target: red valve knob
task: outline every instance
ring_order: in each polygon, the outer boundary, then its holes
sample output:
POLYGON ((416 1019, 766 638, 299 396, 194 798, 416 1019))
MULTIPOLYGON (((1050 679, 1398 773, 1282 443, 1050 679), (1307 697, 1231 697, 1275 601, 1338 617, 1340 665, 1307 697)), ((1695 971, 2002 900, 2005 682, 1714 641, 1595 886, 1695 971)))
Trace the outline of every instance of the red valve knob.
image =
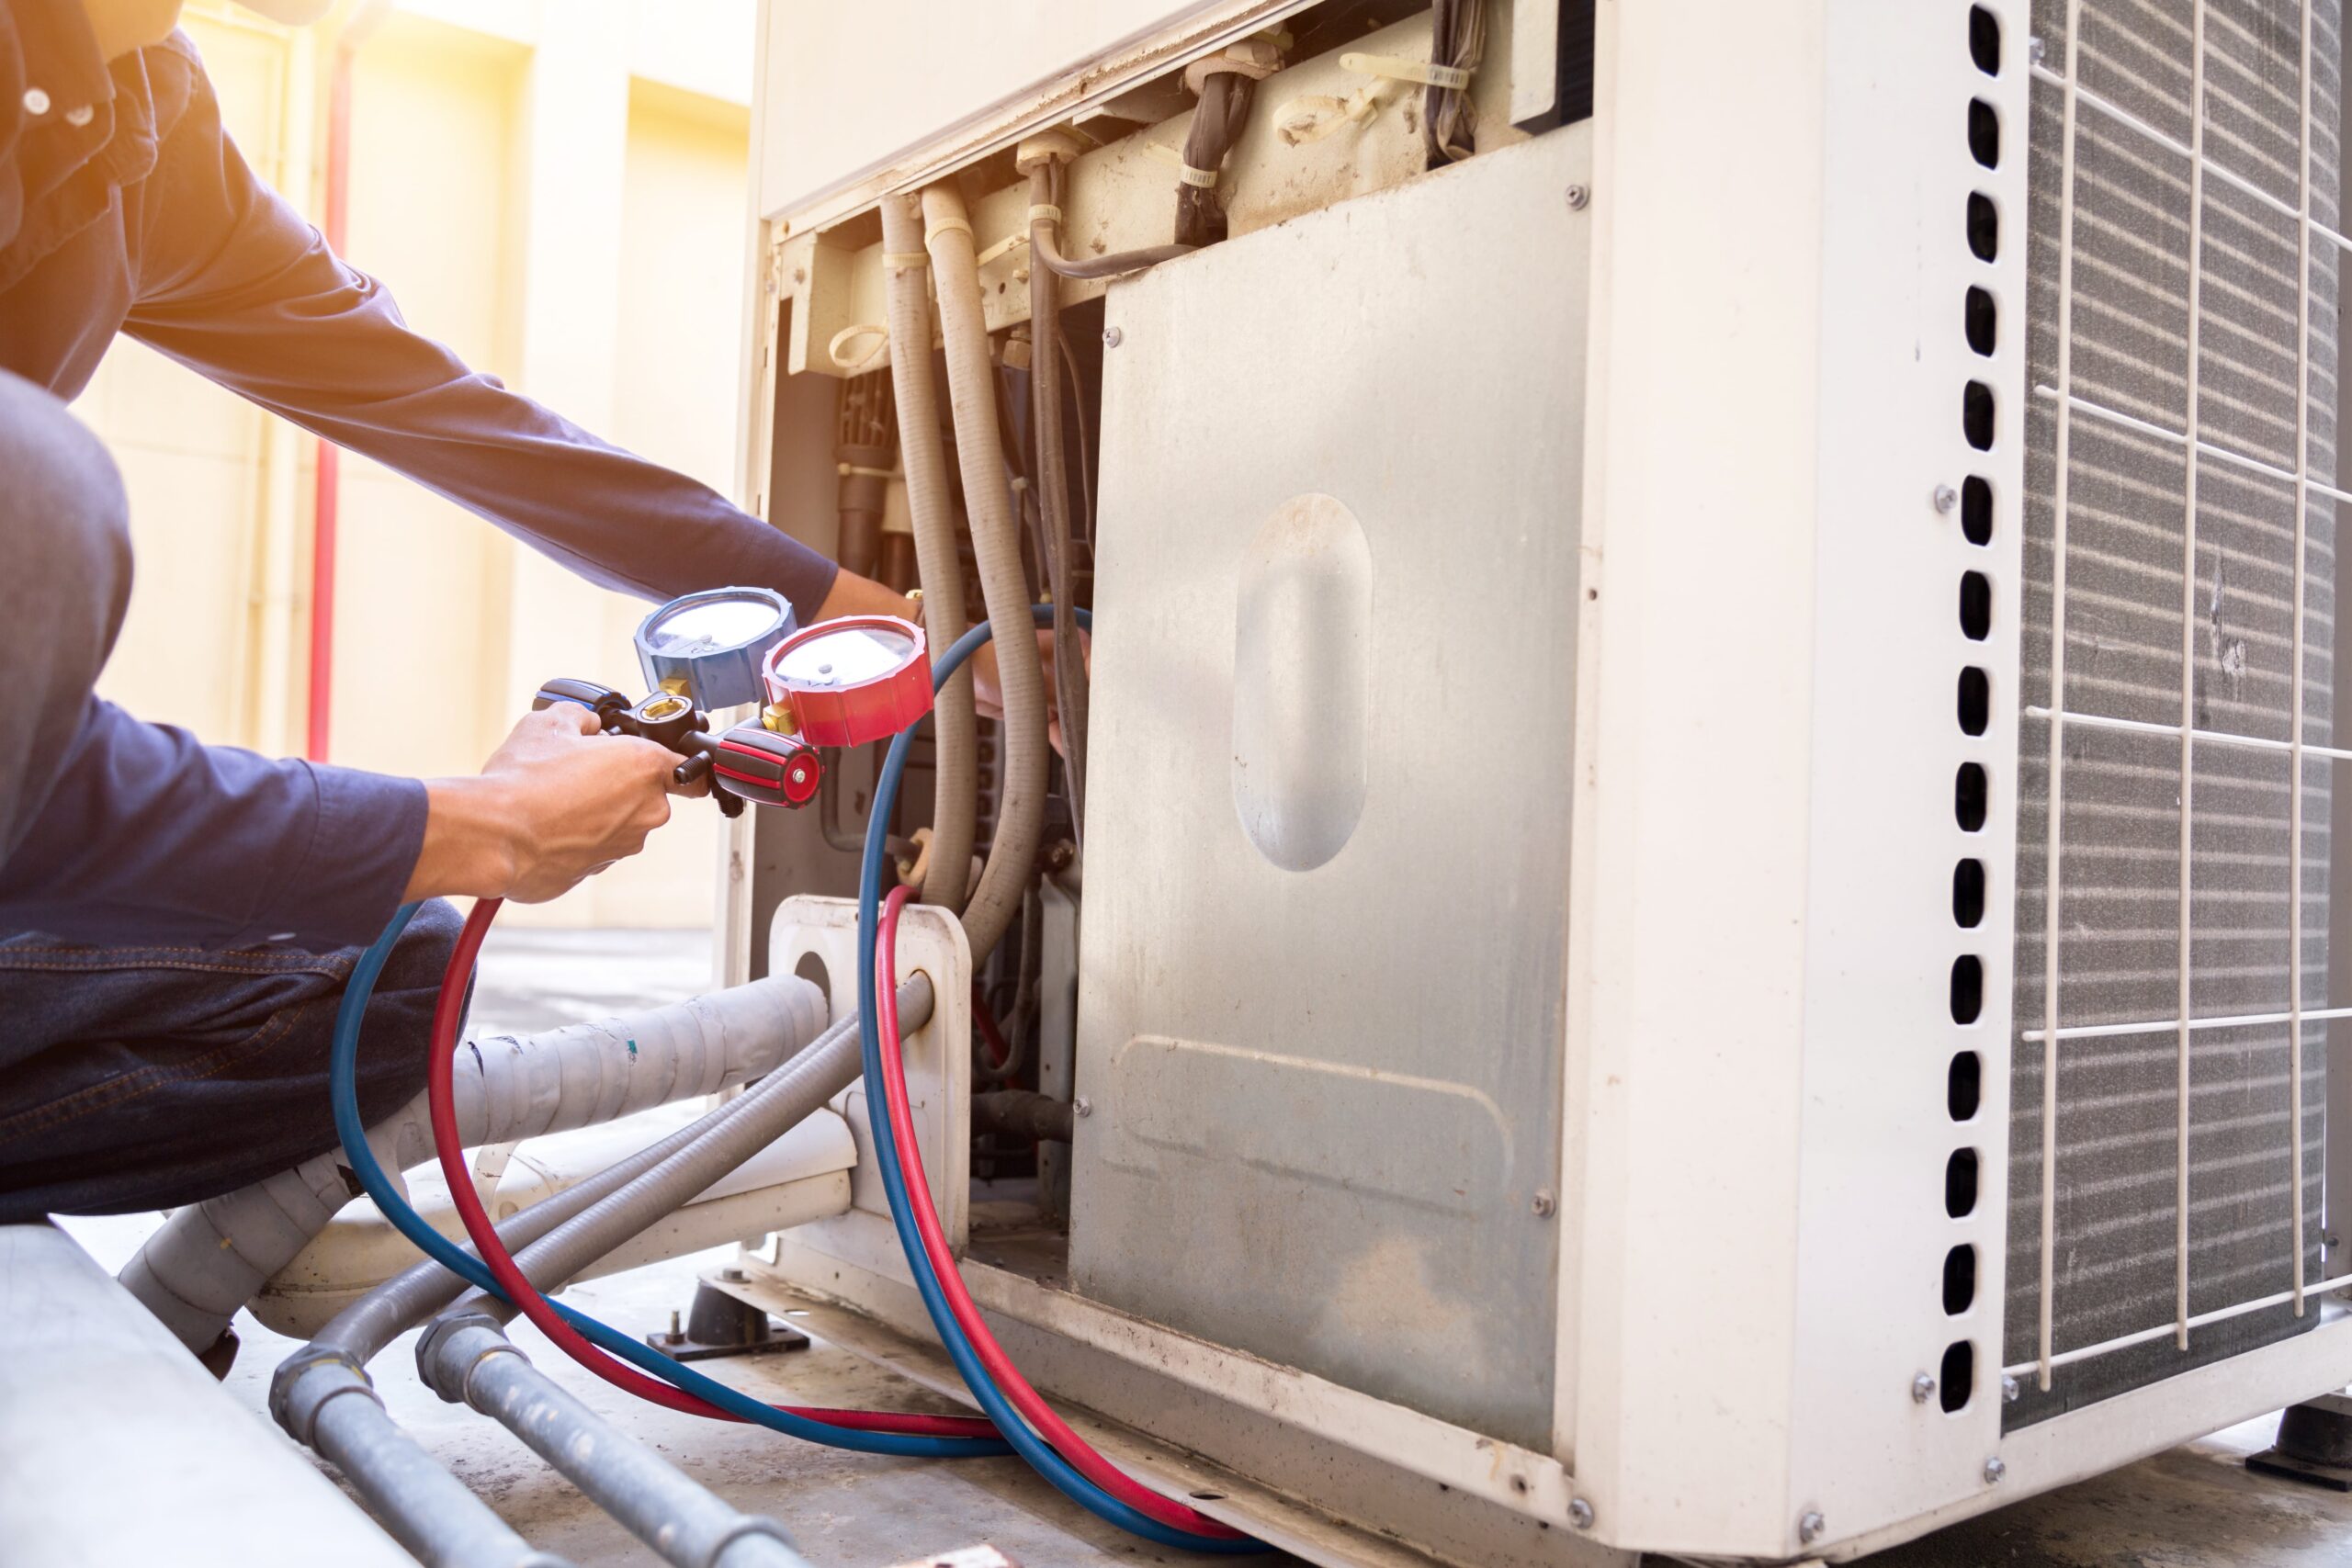
POLYGON ((933 691, 923 630, 909 622, 882 615, 838 618, 806 628, 772 649, 763 671, 771 704, 792 710, 800 738, 815 746, 851 746, 889 738, 919 722, 932 709, 933 691))
POLYGON ((730 728, 712 750, 712 769, 718 786, 753 803, 798 808, 816 796, 822 778, 820 753, 799 738, 776 734, 754 722, 730 728))

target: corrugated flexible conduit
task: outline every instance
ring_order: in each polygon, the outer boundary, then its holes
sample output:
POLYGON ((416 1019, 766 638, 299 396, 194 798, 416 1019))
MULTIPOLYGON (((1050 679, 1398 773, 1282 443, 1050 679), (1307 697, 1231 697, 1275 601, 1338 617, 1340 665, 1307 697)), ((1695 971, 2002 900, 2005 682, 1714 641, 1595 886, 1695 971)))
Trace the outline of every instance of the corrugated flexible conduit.
MULTIPOLYGON (((918 197, 894 194, 881 201, 890 367, 927 637, 935 645, 950 645, 967 629, 967 614, 951 505, 932 356, 932 312, 926 280, 930 272, 918 197)), ((935 745, 933 837, 921 891, 924 901, 961 914, 969 888, 977 804, 977 727, 971 675, 966 671, 936 695, 933 718, 935 745)))
POLYGON ((992 626, 1005 717, 1004 800, 981 881, 962 917, 976 972, 1016 915, 1035 864, 1043 823, 1048 761, 1042 671, 998 431, 993 378, 970 224, 963 199, 950 184, 930 186, 921 194, 926 243, 935 276, 950 396, 966 506, 989 624, 992 626))

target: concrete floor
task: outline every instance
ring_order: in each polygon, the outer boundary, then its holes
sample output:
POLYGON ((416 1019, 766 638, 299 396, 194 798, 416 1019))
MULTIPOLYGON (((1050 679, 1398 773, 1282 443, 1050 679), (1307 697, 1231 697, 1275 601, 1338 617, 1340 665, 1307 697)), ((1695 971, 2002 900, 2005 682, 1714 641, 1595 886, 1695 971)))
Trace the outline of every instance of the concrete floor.
MULTIPOLYGON (((702 1421, 639 1404, 569 1364, 526 1324, 516 1325, 514 1342, 583 1399, 735 1504, 781 1519, 820 1568, 882 1568, 986 1540, 1026 1568, 1222 1562, 1138 1544, 1074 1507, 1012 1459, 940 1464, 834 1453, 742 1426, 702 1421)), ((1879 1568, 2352 1568, 2352 1497, 2256 1476, 2242 1468, 2243 1455, 2268 1445, 2276 1416, 2223 1432, 2112 1474, 2018 1505, 1868 1560, 1879 1568)), ((526 1031, 695 993, 708 983, 707 932, 493 932, 477 987, 474 1028, 526 1031)), ((413 1336, 396 1342, 373 1367, 378 1384, 393 1416, 531 1540, 586 1568, 659 1562, 487 1418, 443 1403, 415 1381, 413 1336)), ((949 1411, 958 1407, 821 1341, 807 1351, 703 1364, 714 1375, 775 1401, 949 1411)), ((657 1330, 691 1299, 695 1275, 726 1260, 718 1251, 571 1289, 566 1302, 633 1331, 657 1330)), ((262 1413, 270 1371, 296 1346, 241 1316, 243 1349, 226 1386, 240 1402, 262 1413)), ((156 1222, 153 1215, 68 1224, 67 1227, 105 1268, 117 1269, 156 1222)))

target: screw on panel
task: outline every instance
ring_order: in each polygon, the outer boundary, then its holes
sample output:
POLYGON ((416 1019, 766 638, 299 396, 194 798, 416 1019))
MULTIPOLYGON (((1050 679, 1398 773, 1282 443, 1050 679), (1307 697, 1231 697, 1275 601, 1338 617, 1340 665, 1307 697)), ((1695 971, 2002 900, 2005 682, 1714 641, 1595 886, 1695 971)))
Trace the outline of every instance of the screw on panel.
POLYGON ((720 1269, 720 1279, 729 1282, 744 1282, 747 1278, 745 1271, 739 1267, 730 1266, 720 1269))
POLYGON ((1595 1515, 1592 1506, 1585 1499, 1577 1497, 1570 1500, 1567 1510, 1567 1517, 1573 1527, 1579 1530, 1589 1530, 1594 1526, 1595 1515))
POLYGON ((1800 1544, 1810 1545, 1819 1539, 1826 1530, 1826 1519, 1818 1510, 1805 1512, 1798 1521, 1798 1533, 1800 1544))
POLYGON ((1556 1197, 1550 1189, 1540 1189, 1532 1196, 1531 1208, 1533 1214, 1539 1217, 1549 1217, 1556 1211, 1556 1197))
POLYGON ((1120 328, 1114 325, 1105 328, 1102 336, 1103 344, 1109 348, 1117 348, 1123 340, 1123 333, 1120 328))
POLYGON ((1581 210, 1589 204, 1590 192, 1585 185, 1574 184, 1566 187, 1566 204, 1571 210, 1581 210))
POLYGON ((2021 1387, 2017 1378, 2011 1375, 2004 1374, 2001 1381, 2002 1396, 2004 1403, 2016 1403, 2021 1396, 2021 1387))
POLYGON ((1939 513, 1949 514, 1956 509, 1960 502, 1960 495, 1955 488, 1948 484, 1939 484, 1932 492, 1932 504, 1939 513))
POLYGON ((1984 1482, 1989 1484, 1996 1483, 2002 1480, 2006 1473, 2006 1463, 1999 1456, 1993 1456, 1986 1461, 1983 1472, 1984 1482))
POLYGON ((1080 1118, 1090 1117, 1092 1110, 1090 1099, 1080 1096, 1072 1100, 1072 1110, 1075 1115, 1080 1118))
POLYGON ((1935 1377, 1923 1371, 1916 1374, 1911 1385, 1911 1395, 1915 1403, 1925 1404, 1933 1394, 1937 1386, 1935 1377))

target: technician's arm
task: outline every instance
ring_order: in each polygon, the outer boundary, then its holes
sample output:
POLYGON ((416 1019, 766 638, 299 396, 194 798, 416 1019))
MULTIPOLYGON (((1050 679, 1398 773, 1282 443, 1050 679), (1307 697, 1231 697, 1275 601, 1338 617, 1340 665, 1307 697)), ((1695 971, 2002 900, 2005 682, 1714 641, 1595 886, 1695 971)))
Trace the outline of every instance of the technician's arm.
POLYGON ((140 721, 111 704, 91 697, 77 729, 47 769, 44 794, 15 852, 0 864, 0 930, 41 931, 67 942, 184 948, 241 946, 279 937, 314 951, 369 941, 391 912, 424 842, 427 812, 425 788, 418 783, 202 744, 185 730, 140 721))
POLYGON ((124 330, 211 378, 329 440, 372 457, 524 539, 599 583, 656 599, 733 582, 774 587, 790 598, 804 623, 822 614, 839 569, 700 483, 613 446, 465 365, 445 347, 409 330, 383 288, 337 259, 310 225, 253 175, 222 130, 209 85, 200 83, 184 119, 164 144, 156 175, 146 182, 144 277, 124 330))
POLYGON ((599 735, 587 711, 567 705, 527 716, 476 777, 420 782, 204 745, 183 729, 143 722, 94 697, 17 848, 0 866, 0 927, 112 947, 225 948, 277 941, 317 952, 369 942, 402 899, 440 895, 501 896, 529 903, 552 897, 614 861, 636 852, 669 813, 665 790, 676 756, 647 740, 599 735))

